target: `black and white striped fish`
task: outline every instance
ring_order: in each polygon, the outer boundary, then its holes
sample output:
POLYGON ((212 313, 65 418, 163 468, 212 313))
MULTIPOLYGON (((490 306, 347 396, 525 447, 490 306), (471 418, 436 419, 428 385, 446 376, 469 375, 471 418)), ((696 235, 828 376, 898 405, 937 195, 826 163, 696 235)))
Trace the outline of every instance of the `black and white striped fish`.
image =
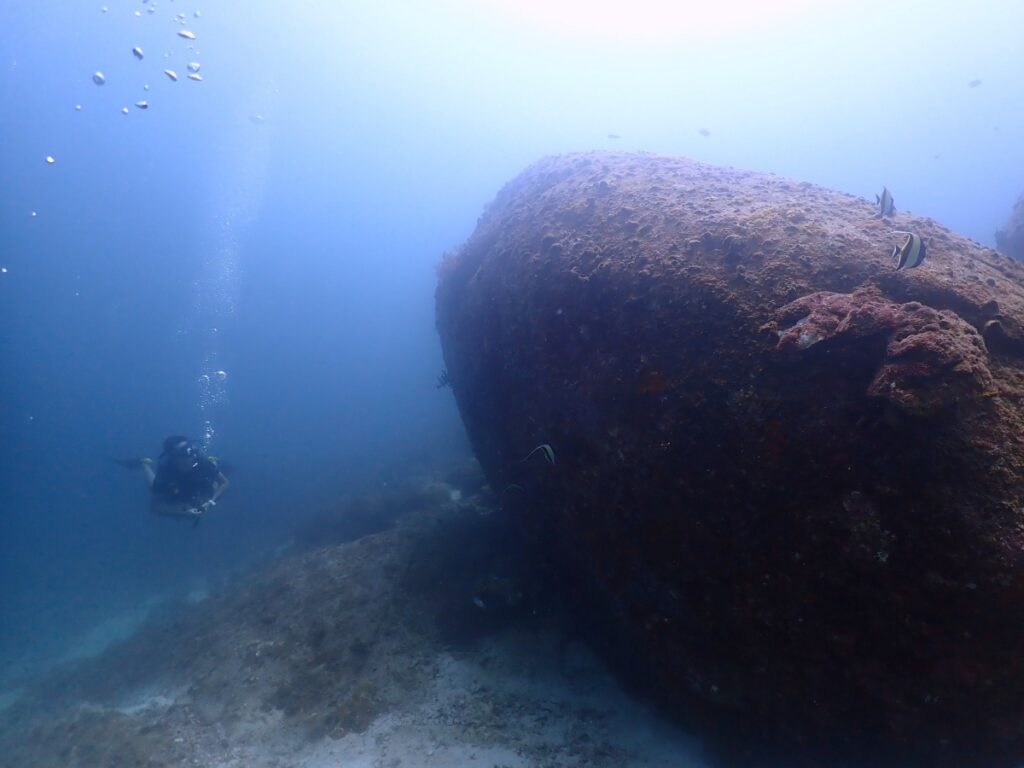
POLYGON ((913 268, 918 266, 924 261, 927 251, 925 243, 918 235, 908 232, 896 231, 896 234, 905 235, 905 240, 902 245, 894 246, 892 254, 897 271, 906 268, 913 268))
POLYGON ((879 207, 879 217, 891 216, 895 209, 894 204, 894 197, 884 185, 881 195, 876 194, 876 203, 879 207))

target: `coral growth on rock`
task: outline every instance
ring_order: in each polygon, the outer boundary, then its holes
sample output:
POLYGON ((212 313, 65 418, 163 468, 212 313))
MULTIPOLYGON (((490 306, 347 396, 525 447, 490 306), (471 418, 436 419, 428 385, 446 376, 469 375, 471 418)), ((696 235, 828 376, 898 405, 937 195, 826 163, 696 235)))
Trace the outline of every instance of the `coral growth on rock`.
POLYGON ((808 765, 879 763, 1009 766, 1024 759, 1024 656, 1024 377, 1024 267, 929 220, 900 211, 890 221, 876 218, 871 202, 804 183, 658 156, 596 153, 545 159, 503 188, 465 245, 438 268, 437 323, 453 392, 478 458, 504 503, 521 503, 524 523, 544 527, 580 603, 593 612, 595 632, 626 676, 702 727, 726 758, 748 767, 781 755, 808 765), (890 256, 899 229, 916 232, 928 243, 928 258, 920 268, 896 272, 890 256), (554 446, 557 465, 520 461, 540 442, 554 446))
POLYGON ((885 341, 881 360, 866 392, 913 412, 928 413, 992 390, 992 377, 987 365, 987 349, 978 331, 953 312, 933 309, 912 301, 898 306, 874 291, 861 290, 848 294, 822 292, 811 294, 780 308, 776 320, 764 326, 779 335, 778 350, 801 352, 821 343, 840 352, 845 345, 860 345, 873 339, 885 341))

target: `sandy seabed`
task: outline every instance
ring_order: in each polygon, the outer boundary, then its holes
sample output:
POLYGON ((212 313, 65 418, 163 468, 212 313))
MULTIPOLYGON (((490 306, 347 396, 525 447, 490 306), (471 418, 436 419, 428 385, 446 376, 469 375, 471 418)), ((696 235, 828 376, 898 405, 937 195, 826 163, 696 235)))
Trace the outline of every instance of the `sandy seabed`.
POLYGON ((388 712, 376 718, 366 731, 310 744, 297 743, 278 725, 276 738, 250 746, 237 744, 228 755, 210 755, 212 766, 260 765, 311 768, 395 768, 399 766, 479 766, 483 768, 525 768, 529 766, 701 766, 692 741, 624 695, 594 657, 583 647, 574 650, 570 674, 551 665, 555 647, 536 637, 511 634, 489 641, 473 652, 437 656, 438 671, 421 703, 409 710, 388 712))

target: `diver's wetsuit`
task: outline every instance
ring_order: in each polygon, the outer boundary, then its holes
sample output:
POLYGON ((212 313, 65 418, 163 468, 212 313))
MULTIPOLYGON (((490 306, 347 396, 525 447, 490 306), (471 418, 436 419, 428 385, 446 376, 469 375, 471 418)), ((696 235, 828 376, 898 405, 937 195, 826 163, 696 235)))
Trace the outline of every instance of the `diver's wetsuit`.
POLYGON ((161 458, 152 486, 152 492, 169 504, 195 507, 212 498, 216 490, 215 482, 220 475, 220 471, 215 462, 204 456, 196 455, 193 465, 183 473, 169 457, 161 458))

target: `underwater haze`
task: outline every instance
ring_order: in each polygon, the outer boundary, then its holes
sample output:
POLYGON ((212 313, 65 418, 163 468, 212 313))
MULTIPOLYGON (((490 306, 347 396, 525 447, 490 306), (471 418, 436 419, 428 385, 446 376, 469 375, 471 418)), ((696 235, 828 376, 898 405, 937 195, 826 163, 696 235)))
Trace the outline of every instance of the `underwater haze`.
POLYGON ((90 652, 126 632, 153 601, 197 592, 286 546, 300 524, 341 499, 464 459, 470 451, 449 389, 435 385, 443 365, 434 324, 435 264, 470 235, 485 204, 523 167, 545 155, 594 149, 648 151, 783 175, 870 198, 887 185, 898 205, 989 245, 1024 188, 1024 3, 996 0, 970 2, 575 2, 435 0, 288 3, 187 0, 56 2, 5 2, 0 50, 0 435, 0 689, 18 686, 57 660, 90 652), (143 479, 110 460, 157 455, 165 436, 189 434, 234 468, 231 489, 198 527, 150 515, 143 479))

